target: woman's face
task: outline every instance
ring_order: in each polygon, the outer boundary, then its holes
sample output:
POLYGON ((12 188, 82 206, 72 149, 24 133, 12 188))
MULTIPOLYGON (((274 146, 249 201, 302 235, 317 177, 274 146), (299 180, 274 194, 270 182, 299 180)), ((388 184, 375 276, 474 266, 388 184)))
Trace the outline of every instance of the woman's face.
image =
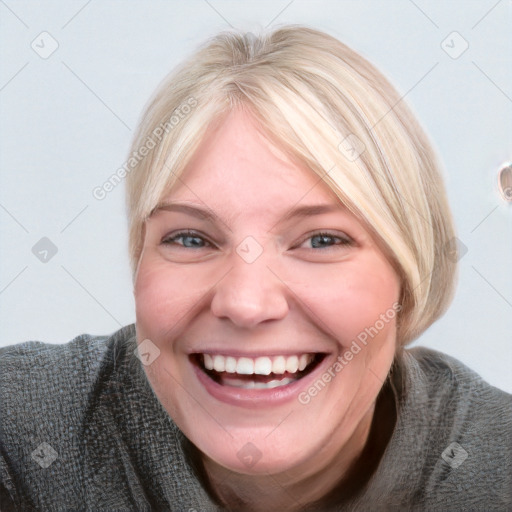
POLYGON ((400 284, 396 273, 361 222, 343 207, 320 178, 307 169, 293 163, 261 136, 249 114, 235 109, 218 129, 210 132, 174 188, 147 222, 144 245, 135 282, 137 338, 151 354, 144 368, 155 393, 178 427, 211 461, 236 472, 248 474, 273 473, 302 469, 305 474, 320 470, 341 454, 358 453, 366 439, 376 398, 393 361, 400 284))

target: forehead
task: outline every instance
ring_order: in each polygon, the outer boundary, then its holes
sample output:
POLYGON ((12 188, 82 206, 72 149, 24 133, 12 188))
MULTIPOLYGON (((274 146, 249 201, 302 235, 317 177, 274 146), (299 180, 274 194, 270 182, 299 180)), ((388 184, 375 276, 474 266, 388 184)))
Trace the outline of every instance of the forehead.
POLYGON ((221 209, 237 208, 242 216, 245 211, 254 214, 280 211, 300 202, 308 204, 328 203, 342 208, 340 201, 322 179, 304 164, 292 160, 266 137, 252 116, 245 111, 238 109, 229 113, 222 123, 209 130, 195 153, 184 170, 174 188, 163 198, 163 202, 171 200, 202 202, 209 206, 221 209))

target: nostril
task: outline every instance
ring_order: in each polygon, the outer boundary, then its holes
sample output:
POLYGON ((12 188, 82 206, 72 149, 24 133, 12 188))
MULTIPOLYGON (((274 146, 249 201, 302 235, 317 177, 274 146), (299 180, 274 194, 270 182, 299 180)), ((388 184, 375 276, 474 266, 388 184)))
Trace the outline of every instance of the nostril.
POLYGON ((233 265, 227 273, 218 281, 213 290, 210 306, 211 313, 219 319, 228 320, 236 326, 242 328, 252 329, 264 322, 279 320, 285 318, 289 310, 289 290, 279 277, 260 260, 250 263, 245 261, 239 253, 244 250, 253 257, 258 253, 248 240, 251 237, 247 237, 235 250, 239 251, 233 255, 233 265))

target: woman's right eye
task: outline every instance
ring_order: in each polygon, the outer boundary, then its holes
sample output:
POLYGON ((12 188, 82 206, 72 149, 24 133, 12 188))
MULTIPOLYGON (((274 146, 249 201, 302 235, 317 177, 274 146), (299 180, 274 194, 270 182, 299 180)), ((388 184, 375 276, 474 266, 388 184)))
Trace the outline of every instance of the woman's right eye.
POLYGON ((179 246, 188 249, 201 249, 205 247, 211 247, 212 243, 211 245, 205 238, 194 232, 188 231, 184 231, 169 235, 168 235, 163 238, 161 242, 164 245, 175 246, 179 246))

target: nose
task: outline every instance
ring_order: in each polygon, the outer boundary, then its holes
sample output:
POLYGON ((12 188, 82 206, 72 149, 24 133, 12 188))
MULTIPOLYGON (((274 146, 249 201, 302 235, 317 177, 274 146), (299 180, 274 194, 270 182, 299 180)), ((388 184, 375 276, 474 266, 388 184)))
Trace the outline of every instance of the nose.
POLYGON ((234 324, 239 327, 251 329, 264 322, 283 319, 288 312, 289 307, 286 295, 286 286, 273 271, 268 268, 262 258, 252 263, 245 262, 235 254, 233 267, 217 285, 211 303, 211 310, 213 315, 221 319, 228 319, 234 324))

